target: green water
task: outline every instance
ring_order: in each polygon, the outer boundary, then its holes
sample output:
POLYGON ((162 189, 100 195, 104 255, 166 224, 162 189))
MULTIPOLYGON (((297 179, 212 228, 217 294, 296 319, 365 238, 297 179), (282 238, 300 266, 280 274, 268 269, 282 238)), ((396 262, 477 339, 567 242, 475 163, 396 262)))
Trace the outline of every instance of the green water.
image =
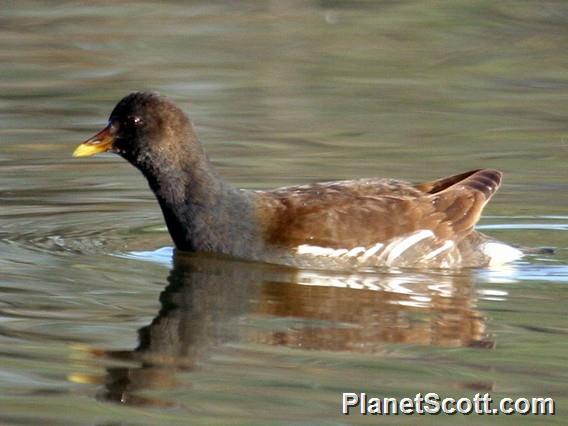
POLYGON ((193 2, 35 2, 21 0, 0 5, 0 424, 35 424, 341 424, 386 422, 394 424, 565 423, 568 389, 567 355, 568 245, 568 4, 560 1, 446 2, 389 1, 193 2), (218 259, 174 255, 160 212, 142 177, 124 161, 109 155, 86 160, 71 159, 73 147, 101 128, 115 103, 132 90, 156 90, 175 99, 191 117, 214 164, 226 179, 245 188, 265 188, 321 180, 384 176, 421 181, 487 166, 505 171, 505 183, 486 210, 479 229, 509 243, 556 248, 555 256, 530 256, 507 268, 464 271, 392 271, 354 275, 296 270, 218 259), (367 392, 370 396, 409 397, 429 391, 456 398, 489 392, 493 398, 547 396, 556 399, 557 416, 423 416, 388 417, 340 416, 341 392, 367 392))

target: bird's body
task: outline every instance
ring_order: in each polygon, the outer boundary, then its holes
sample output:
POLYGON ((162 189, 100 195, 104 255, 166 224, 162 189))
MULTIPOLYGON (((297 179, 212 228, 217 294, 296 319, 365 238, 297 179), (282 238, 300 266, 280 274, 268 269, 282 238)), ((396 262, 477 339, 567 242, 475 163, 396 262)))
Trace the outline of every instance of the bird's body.
POLYGON ((489 169, 476 170, 450 177, 416 185, 396 180, 380 178, 317 183, 265 191, 240 190, 222 180, 213 169, 186 115, 169 100, 153 94, 135 93, 124 98, 115 108, 105 129, 76 150, 76 156, 85 156, 104 151, 111 151, 120 154, 144 174, 157 198, 173 241, 179 250, 215 253, 246 259, 299 266, 318 267, 377 267, 382 266, 447 268, 481 266, 512 260, 522 254, 519 250, 492 240, 474 230, 483 208, 501 184, 501 172, 489 169))

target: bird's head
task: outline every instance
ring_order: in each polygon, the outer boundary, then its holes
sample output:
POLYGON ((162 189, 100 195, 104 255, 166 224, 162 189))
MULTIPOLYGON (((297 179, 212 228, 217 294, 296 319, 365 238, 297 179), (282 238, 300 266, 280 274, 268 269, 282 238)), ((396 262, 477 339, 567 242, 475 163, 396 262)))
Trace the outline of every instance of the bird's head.
POLYGON ((190 121, 181 109, 168 99, 155 93, 143 92, 135 92, 124 97, 115 107, 110 115, 107 126, 77 147, 73 154, 74 157, 86 157, 105 152, 112 152, 118 154, 137 167, 151 166, 150 161, 167 158, 172 162, 181 154, 181 150, 186 149, 193 150, 198 143, 190 121))

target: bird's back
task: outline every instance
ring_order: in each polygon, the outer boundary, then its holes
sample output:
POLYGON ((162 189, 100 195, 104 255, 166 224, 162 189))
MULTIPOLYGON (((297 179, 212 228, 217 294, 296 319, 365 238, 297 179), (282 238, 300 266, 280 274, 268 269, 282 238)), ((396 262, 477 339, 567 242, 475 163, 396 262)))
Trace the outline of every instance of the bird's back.
POLYGON ((323 266, 330 264, 361 266, 419 266, 438 267, 475 266, 491 263, 482 250, 488 240, 473 230, 483 208, 499 187, 502 174, 497 170, 483 169, 416 185, 400 181, 385 179, 365 179, 311 184, 258 192, 257 209, 262 224, 264 240, 271 246, 288 251, 290 263, 323 266))

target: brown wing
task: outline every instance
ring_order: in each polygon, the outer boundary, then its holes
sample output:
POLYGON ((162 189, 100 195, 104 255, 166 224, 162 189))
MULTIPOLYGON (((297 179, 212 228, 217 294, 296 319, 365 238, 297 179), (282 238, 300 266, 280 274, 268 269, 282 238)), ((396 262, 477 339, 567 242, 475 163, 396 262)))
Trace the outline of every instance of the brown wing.
POLYGON ((484 169, 477 169, 460 174, 435 180, 436 181, 427 182, 414 185, 414 189, 415 188, 425 193, 433 194, 444 190, 458 183, 483 170, 484 169))
POLYGON ((499 186, 502 174, 495 170, 483 169, 415 186, 395 181, 375 180, 347 181, 288 188, 261 193, 259 205, 259 214, 264 225, 265 237, 269 243, 289 247, 306 244, 335 248, 352 248, 360 246, 369 246, 419 230, 431 230, 439 240, 451 239, 457 242, 471 232, 484 206, 499 186))
POLYGON ((460 240, 472 231, 479 218, 484 207, 499 187, 502 179, 502 172, 491 169, 483 169, 456 176, 454 178, 465 176, 465 178, 454 183, 430 196, 433 201, 436 211, 443 213, 447 222, 450 225, 456 240, 460 240))

